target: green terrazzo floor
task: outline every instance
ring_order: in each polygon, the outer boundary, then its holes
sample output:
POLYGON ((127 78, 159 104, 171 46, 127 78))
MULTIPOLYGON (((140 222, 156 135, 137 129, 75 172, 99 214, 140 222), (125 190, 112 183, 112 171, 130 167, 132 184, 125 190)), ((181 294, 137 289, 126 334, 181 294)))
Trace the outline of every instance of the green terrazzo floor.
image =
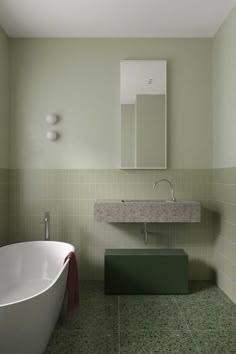
POLYGON ((56 328, 49 343, 45 354, 135 354, 150 354, 159 353, 163 354, 188 353, 221 354, 236 353, 236 307, 224 293, 217 287, 207 282, 190 282, 190 294, 186 295, 131 296, 105 296, 103 292, 103 282, 81 282, 80 291, 80 307, 71 321, 67 320, 63 310, 56 328))

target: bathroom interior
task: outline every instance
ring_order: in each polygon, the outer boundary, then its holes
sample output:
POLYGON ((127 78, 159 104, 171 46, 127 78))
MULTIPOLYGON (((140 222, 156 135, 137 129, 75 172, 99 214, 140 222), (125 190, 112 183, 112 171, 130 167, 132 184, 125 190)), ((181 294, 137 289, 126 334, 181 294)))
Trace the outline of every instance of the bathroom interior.
MULTIPOLYGON (((206 0, 144 1, 122 0, 118 2, 105 0, 60 1, 50 0, 33 1, 1 0, 0 5, 0 274, 0 341, 10 336, 1 354, 59 354, 76 353, 89 354, 194 353, 221 354, 236 353, 236 69, 236 0, 206 0), (7 350, 9 342, 14 342, 13 320, 7 320, 9 328, 4 330, 7 308, 1 288, 12 263, 3 261, 8 248, 17 259, 17 245, 36 245, 55 242, 55 257, 57 253, 63 268, 64 254, 59 247, 63 244, 75 253, 79 277, 79 306, 75 310, 71 319, 67 319, 67 294, 52 326, 43 349, 7 350), (166 267, 153 263, 144 276, 142 263, 139 257, 133 275, 143 288, 137 290, 132 279, 121 280, 119 270, 115 276, 112 267, 108 269, 108 257, 155 254, 157 260, 163 249, 172 259, 181 249, 188 259, 186 273, 177 274, 178 266, 173 262, 166 267), (171 289, 184 275, 188 288, 185 292, 156 292, 151 289, 157 278, 164 279, 171 289), (159 96, 163 101, 156 112, 155 105, 159 96)), ((35 254, 29 249, 24 257, 29 268, 33 268, 44 251, 40 248, 35 254)), ((48 308, 40 308, 45 321, 49 321, 48 308)), ((25 330, 28 349, 33 340, 30 333, 25 330)), ((11 317, 18 311, 12 299, 11 317)), ((132 269, 120 262, 124 273, 132 269)), ((22 265, 16 267, 15 274, 21 272, 22 265)), ((24 319, 20 318, 20 327, 24 329, 24 319)), ((39 319, 34 315, 31 325, 39 319)))

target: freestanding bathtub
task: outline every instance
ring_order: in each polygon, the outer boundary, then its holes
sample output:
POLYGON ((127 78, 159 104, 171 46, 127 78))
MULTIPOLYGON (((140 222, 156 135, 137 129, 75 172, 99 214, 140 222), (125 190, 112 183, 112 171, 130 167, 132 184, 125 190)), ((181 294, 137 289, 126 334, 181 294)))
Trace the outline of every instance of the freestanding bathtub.
POLYGON ((9 245, 0 248, 0 354, 43 354, 53 330, 59 315, 65 293, 68 273, 68 259, 64 265, 64 260, 69 252, 74 251, 74 247, 68 243, 49 241, 35 241, 9 245))

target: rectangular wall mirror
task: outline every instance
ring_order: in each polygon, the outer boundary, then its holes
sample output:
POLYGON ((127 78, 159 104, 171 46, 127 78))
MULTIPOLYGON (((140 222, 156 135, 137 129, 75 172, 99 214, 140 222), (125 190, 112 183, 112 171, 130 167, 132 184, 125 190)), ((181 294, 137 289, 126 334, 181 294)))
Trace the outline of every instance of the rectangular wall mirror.
POLYGON ((166 61, 162 60, 123 60, 120 64, 120 93, 121 115, 121 169, 163 169, 167 168, 167 120, 166 61))

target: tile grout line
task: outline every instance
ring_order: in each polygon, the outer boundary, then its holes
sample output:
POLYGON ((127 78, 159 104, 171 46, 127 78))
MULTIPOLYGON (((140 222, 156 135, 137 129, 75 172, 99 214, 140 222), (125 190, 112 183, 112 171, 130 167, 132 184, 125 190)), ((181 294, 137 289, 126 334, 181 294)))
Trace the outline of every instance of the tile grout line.
POLYGON ((120 354, 120 310, 119 295, 117 299, 118 303, 118 354, 120 354))
POLYGON ((178 303, 174 297, 174 300, 176 304, 178 310, 180 314, 183 319, 183 320, 187 327, 188 331, 189 332, 194 344, 195 344, 196 347, 199 353, 200 354, 201 354, 201 353, 200 349, 195 340, 192 333, 186 320, 185 319, 183 312, 181 311, 179 306, 178 303))

